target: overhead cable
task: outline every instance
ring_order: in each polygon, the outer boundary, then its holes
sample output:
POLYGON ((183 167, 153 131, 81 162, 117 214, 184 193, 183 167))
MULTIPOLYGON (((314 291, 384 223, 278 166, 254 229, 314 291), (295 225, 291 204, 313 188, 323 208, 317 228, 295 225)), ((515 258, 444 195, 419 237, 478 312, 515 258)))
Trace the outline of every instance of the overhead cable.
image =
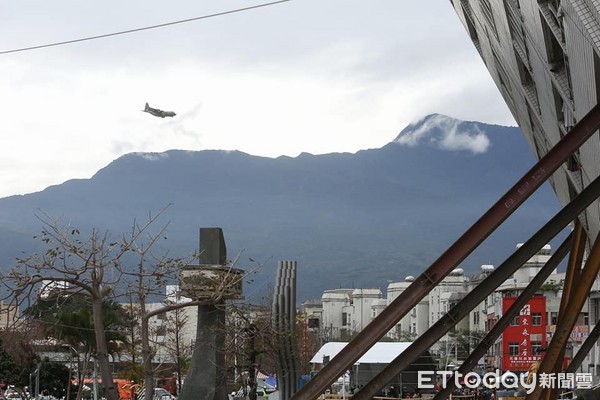
POLYGON ((64 41, 45 44, 27 47, 8 50, 0 51, 0 55, 12 53, 21 52, 62 45, 98 39, 114 36, 128 34, 146 30, 154 29, 179 24, 186 23, 209 18, 245 11, 291 1, 292 0, 281 0, 272 2, 260 4, 243 8, 235 9, 217 13, 205 15, 197 17, 174 21, 155 25, 132 29, 94 36, 86 37, 64 41))

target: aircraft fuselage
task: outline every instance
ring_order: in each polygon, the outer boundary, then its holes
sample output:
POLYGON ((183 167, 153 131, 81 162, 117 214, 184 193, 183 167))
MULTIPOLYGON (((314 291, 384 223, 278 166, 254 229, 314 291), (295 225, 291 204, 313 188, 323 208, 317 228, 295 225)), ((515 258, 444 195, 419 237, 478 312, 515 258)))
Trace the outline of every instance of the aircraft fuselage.
POLYGON ((163 118, 168 117, 172 117, 176 116, 176 113, 172 111, 165 111, 150 107, 147 102, 143 111, 142 109, 143 112, 147 112, 157 117, 163 118))

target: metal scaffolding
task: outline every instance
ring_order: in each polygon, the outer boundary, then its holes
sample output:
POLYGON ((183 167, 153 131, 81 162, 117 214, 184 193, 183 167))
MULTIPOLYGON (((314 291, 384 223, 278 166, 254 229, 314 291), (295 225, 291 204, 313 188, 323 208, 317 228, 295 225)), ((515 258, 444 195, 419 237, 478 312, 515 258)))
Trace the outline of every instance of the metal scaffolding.
MULTIPOLYGON (((561 140, 543 157, 472 226, 400 295, 391 303, 309 382, 299 391, 292 396, 292 400, 314 400, 379 340, 448 274, 478 246, 533 193, 544 182, 593 134, 600 128, 600 106, 597 105, 561 140)), ((597 196, 591 195, 588 189, 587 194, 591 196, 590 204, 597 196)), ((598 190, 599 185, 596 181, 594 190, 598 190)), ((577 216, 569 214, 571 221, 577 216)))

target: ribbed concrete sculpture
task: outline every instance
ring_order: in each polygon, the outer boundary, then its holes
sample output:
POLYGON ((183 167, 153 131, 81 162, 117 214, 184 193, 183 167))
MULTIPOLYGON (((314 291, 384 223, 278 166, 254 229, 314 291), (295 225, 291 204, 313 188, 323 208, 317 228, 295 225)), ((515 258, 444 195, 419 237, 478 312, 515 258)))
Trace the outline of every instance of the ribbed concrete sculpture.
POLYGON ((226 248, 222 228, 200 228, 200 265, 189 265, 183 268, 180 275, 180 286, 183 295, 192 299, 206 301, 205 305, 198 306, 198 318, 196 338, 196 342, 189 371, 179 397, 180 400, 227 400, 225 357, 225 300, 242 297, 242 281, 243 271, 227 266, 226 248))
POLYGON ((288 400, 297 389, 297 384, 300 372, 295 330, 296 310, 296 277, 297 261, 279 261, 273 302, 272 317, 273 328, 277 339, 276 353, 277 357, 277 378, 280 400, 288 400))

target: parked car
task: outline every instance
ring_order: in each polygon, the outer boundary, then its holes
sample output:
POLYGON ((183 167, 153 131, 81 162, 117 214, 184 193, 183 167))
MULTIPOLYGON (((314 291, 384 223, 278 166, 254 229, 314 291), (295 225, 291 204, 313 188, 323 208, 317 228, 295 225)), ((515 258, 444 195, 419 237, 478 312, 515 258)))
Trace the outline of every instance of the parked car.
POLYGON ((176 400, 176 397, 174 396, 164 388, 155 388, 154 391, 154 400, 176 400))

